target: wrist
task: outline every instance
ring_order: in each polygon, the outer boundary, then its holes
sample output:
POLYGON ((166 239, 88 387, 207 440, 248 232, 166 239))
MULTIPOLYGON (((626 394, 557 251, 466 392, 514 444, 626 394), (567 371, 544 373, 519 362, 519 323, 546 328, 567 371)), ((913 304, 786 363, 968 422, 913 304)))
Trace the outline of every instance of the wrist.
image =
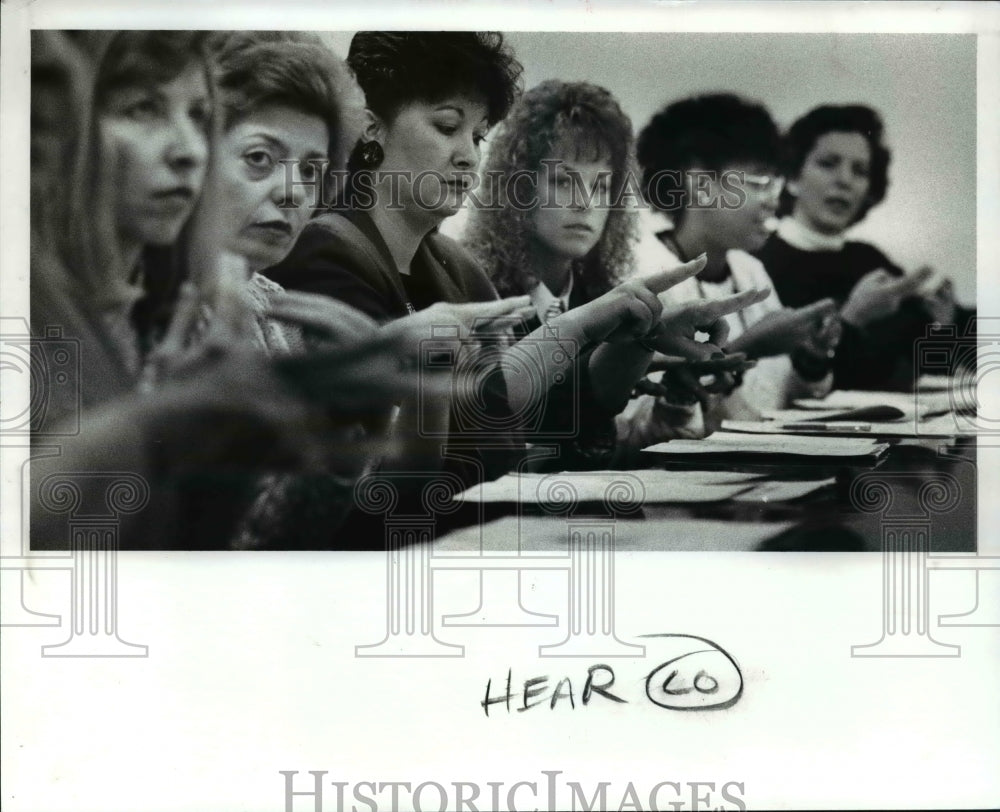
POLYGON ((864 312, 852 307, 847 303, 841 310, 839 316, 841 321, 846 325, 858 330, 863 330, 870 320, 864 313, 864 312))
POLYGON ((802 379, 811 382, 820 381, 828 375, 832 367, 832 359, 827 357, 821 357, 802 348, 798 348, 790 354, 793 368, 802 379))

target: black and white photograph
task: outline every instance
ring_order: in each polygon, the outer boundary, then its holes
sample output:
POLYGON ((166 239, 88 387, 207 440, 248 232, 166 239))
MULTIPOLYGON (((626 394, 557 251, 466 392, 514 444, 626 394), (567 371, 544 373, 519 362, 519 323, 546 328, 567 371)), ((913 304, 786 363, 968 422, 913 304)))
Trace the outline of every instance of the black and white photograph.
POLYGON ((1000 527, 1000 385, 993 369, 999 341, 1000 3, 711 2, 387 3, 9 0, 3 4, 0 247, 0 528, 3 808, 25 812, 185 810, 587 810, 983 808, 999 803, 1000 527))

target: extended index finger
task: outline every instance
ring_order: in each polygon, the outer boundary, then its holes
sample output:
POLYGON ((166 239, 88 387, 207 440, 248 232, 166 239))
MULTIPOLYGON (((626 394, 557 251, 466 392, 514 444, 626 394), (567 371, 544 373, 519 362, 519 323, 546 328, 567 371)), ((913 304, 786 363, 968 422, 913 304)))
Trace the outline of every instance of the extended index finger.
POLYGON ((661 293, 702 271, 707 263, 707 258, 704 254, 697 258, 673 268, 659 271, 641 279, 646 288, 655 294, 661 293))
POLYGON ((713 322, 725 315, 739 311, 750 305, 760 302, 767 298, 771 292, 770 288, 765 288, 759 289, 750 289, 715 300, 701 301, 696 303, 693 308, 697 322, 703 322, 708 323, 713 322))
POLYGON ((466 303, 455 305, 456 310, 464 316, 475 318, 492 318, 507 315, 531 305, 531 298, 527 295, 522 295, 491 301, 466 303))
POLYGON ((890 283, 897 293, 905 297, 915 293, 934 273, 933 269, 928 267, 924 267, 913 273, 907 274, 894 280, 890 283))

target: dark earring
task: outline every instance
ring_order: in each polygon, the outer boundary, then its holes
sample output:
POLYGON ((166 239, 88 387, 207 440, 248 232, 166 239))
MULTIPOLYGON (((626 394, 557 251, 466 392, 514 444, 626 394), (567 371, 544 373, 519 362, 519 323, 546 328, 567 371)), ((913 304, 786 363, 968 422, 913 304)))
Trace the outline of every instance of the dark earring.
POLYGON ((361 150, 361 161, 366 168, 373 169, 381 165, 384 159, 384 152, 380 144, 377 141, 373 140, 363 144, 361 150))

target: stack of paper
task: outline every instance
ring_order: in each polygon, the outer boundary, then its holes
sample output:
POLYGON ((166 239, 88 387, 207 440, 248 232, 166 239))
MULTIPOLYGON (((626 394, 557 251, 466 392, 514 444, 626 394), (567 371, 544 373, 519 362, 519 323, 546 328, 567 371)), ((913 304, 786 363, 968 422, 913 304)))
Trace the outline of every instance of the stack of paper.
POLYGON ((603 471, 565 472, 545 474, 510 474, 494 481, 475 486, 456 496, 456 500, 471 502, 508 502, 526 504, 559 504, 570 498, 576 502, 612 501, 624 492, 632 491, 639 503, 689 503, 722 501, 751 490, 759 475, 727 472, 673 471, 650 469, 630 471, 603 471))
MULTIPOLYGON (((654 551, 750 551, 758 549, 762 543, 793 527, 794 522, 771 522, 763 523, 694 519, 682 517, 658 519, 651 521, 617 519, 609 522, 608 529, 614 536, 613 549, 618 552, 633 550, 654 551)), ((563 556, 570 545, 570 536, 575 532, 579 538, 579 529, 572 520, 559 517, 506 517, 483 525, 475 525, 448 533, 435 541, 434 555, 446 555, 463 552, 495 554, 509 553, 514 555, 558 550, 563 556)), ((530 569, 533 556, 524 556, 524 569, 530 569)))
POLYGON ((951 413, 919 420, 911 418, 893 422, 857 421, 869 428, 862 431, 850 427, 857 424, 832 422, 811 424, 805 420, 819 413, 785 410, 779 413, 774 411, 775 419, 762 421, 723 420, 722 428, 729 431, 759 434, 807 435, 887 437, 915 437, 944 438, 975 434, 975 429, 951 413), (787 429, 786 425, 793 422, 798 426, 794 429, 787 429))
POLYGON ((650 446, 644 451, 668 455, 727 454, 765 454, 843 457, 878 457, 890 446, 867 437, 849 437, 788 434, 776 435, 743 433, 727 431, 719 431, 701 440, 675 440, 650 446))
POLYGON ((647 469, 623 472, 615 471, 564 472, 544 475, 536 474, 510 474, 495 481, 475 486, 453 497, 462 502, 538 504, 564 504, 570 496, 575 503, 612 501, 628 488, 634 495, 633 500, 639 504, 703 503, 727 500, 766 503, 796 499, 834 483, 834 479, 803 481, 778 481, 747 473, 703 471, 669 471, 647 469))
POLYGON ((877 406, 892 406, 901 410, 906 419, 923 418, 947 413, 956 406, 965 407, 976 402, 968 387, 960 389, 948 389, 937 391, 918 390, 914 393, 840 390, 835 390, 823 399, 806 399, 796 400, 794 404, 798 409, 817 410, 845 410, 877 406))

